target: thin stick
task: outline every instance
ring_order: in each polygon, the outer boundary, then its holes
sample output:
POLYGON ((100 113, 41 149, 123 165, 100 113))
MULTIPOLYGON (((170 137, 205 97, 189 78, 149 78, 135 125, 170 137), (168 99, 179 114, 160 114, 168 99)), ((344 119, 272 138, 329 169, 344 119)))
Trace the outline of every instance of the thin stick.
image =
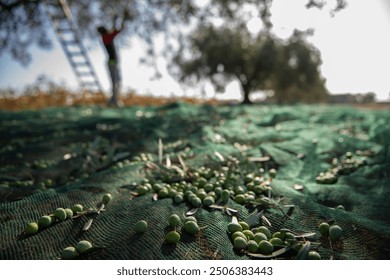
POLYGON ((163 158, 163 144, 161 138, 159 138, 158 143, 158 151, 159 159, 159 163, 162 164, 163 158))

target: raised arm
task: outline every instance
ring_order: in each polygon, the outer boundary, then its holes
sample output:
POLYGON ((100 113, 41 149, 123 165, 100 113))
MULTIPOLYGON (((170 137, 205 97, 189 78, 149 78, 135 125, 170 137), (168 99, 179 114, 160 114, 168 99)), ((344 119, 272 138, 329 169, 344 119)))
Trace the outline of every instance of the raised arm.
POLYGON ((122 18, 122 22, 120 28, 120 30, 123 30, 125 23, 130 17, 130 15, 128 10, 127 7, 124 11, 122 18))

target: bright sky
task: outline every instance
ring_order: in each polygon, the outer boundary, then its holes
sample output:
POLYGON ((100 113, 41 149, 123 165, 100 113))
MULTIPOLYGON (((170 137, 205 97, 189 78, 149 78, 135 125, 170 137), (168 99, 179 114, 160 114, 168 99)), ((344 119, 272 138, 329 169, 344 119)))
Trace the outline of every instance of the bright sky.
MULTIPOLYGON (((379 101, 389 100, 390 86, 389 68, 390 64, 390 5, 389 0, 348 0, 349 6, 331 18, 329 14, 330 5, 325 7, 322 11, 315 9, 306 10, 304 6, 307 0, 274 0, 272 10, 272 21, 274 25, 274 32, 282 38, 288 37, 294 28, 305 29, 311 27, 315 28, 315 34, 309 39, 321 52, 323 63, 321 69, 322 74, 327 80, 326 85, 331 93, 360 93, 375 92, 379 101)), ((50 76, 52 80, 72 88, 77 88, 77 81, 57 40, 53 40, 54 47, 50 52, 33 48, 33 62, 27 67, 22 67, 7 55, 0 56, 0 88, 10 87, 19 89, 34 82, 39 75, 44 74, 50 76)), ((200 89, 185 92, 172 78, 165 75, 163 79, 155 81, 149 80, 153 72, 145 66, 139 65, 138 59, 143 47, 137 42, 133 42, 131 46, 120 49, 121 66, 123 81, 123 89, 133 89, 141 94, 148 93, 161 96, 178 95, 200 95, 200 89)), ((105 90, 109 92, 109 79, 106 67, 106 55, 101 45, 97 44, 89 50, 89 55, 105 90)), ((234 83, 227 88, 229 97, 240 98, 239 87, 234 83)), ((249 27, 254 29, 259 28, 259 21, 254 20, 249 23, 249 27)), ((162 73, 166 73, 164 60, 160 59, 158 64, 162 73)), ((206 88, 209 96, 214 94, 206 88)))

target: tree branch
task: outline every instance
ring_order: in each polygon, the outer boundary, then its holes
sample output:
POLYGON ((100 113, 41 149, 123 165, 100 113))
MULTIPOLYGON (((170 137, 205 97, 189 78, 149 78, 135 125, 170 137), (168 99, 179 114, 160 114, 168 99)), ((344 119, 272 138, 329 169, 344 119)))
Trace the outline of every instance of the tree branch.
POLYGON ((4 1, 0 1, 0 4, 1 10, 13 11, 12 10, 19 7, 30 3, 34 3, 38 4, 43 1, 41 0, 20 0, 12 3, 6 4, 8 3, 4 3, 4 1))

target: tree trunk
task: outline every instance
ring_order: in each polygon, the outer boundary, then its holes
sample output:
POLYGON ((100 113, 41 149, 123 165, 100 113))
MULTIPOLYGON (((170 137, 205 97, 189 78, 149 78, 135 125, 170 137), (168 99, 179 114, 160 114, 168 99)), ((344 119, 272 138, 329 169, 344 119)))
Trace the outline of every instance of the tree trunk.
POLYGON ((244 98, 242 102, 242 104, 252 104, 252 101, 249 99, 250 91, 249 87, 247 86, 242 85, 243 92, 244 98))

